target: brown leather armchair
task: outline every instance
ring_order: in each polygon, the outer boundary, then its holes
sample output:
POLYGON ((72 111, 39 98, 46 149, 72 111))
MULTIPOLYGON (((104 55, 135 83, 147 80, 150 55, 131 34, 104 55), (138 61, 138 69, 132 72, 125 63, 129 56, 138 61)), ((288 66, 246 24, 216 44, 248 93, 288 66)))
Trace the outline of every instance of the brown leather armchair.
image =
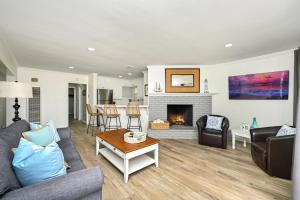
POLYGON ((258 128, 250 130, 251 140, 251 154, 254 161, 259 167, 271 176, 274 176, 287 179, 291 178, 292 166, 294 143, 295 135, 281 136, 275 136, 281 127, 282 126, 274 126, 272 127, 258 128))
POLYGON ((206 115, 199 118, 196 123, 198 128, 198 143, 202 145, 204 145, 221 148, 227 149, 227 134, 229 126, 229 121, 226 117, 219 115, 210 115, 213 116, 220 117, 224 117, 221 128, 222 128, 222 131, 211 129, 206 129, 207 115, 206 115))

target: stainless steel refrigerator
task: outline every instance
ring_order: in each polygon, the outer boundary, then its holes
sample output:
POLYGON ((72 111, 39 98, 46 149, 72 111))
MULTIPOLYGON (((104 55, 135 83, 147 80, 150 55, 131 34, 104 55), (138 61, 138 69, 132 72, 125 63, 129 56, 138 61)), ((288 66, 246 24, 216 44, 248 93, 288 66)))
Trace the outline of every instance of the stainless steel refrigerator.
POLYGON ((113 90, 105 89, 97 89, 97 104, 113 104, 113 90))

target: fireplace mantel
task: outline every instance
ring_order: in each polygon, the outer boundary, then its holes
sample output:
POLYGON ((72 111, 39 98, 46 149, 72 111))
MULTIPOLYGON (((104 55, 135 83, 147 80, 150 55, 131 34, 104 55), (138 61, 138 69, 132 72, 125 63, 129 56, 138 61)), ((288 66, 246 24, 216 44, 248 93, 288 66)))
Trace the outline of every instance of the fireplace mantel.
POLYGON ((149 93, 149 96, 213 96, 219 94, 217 93, 149 93))

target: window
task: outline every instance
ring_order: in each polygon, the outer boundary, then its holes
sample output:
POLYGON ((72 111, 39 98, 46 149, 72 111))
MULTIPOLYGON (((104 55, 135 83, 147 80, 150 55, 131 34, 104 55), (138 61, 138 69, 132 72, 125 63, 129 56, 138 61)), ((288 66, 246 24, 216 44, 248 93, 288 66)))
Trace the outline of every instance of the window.
POLYGON ((28 104, 29 112, 29 117, 28 115, 29 122, 39 123, 41 122, 40 113, 40 87, 33 87, 33 98, 29 98, 29 106, 28 104))

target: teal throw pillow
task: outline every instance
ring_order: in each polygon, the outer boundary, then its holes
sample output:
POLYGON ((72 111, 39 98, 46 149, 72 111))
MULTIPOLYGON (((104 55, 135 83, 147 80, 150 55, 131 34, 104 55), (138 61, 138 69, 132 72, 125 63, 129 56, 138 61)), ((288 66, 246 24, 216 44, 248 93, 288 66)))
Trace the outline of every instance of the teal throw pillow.
POLYGON ((51 143, 45 147, 40 147, 22 138, 21 139, 19 145, 15 153, 12 164, 17 177, 22 186, 26 186, 42 182, 43 181, 55 178, 66 174, 66 169, 64 165, 64 157, 62 152, 56 142, 51 143))
MULTIPOLYGON (((56 128, 53 121, 51 120, 50 120, 43 126, 48 126, 51 134, 53 135, 55 143, 56 142, 60 141, 60 138, 56 128)), ((30 129, 33 130, 39 129, 43 127, 42 125, 34 123, 30 123, 30 129)))
POLYGON ((46 126, 39 129, 31 131, 23 132, 22 134, 24 138, 32 142, 37 145, 42 146, 46 146, 53 142, 54 141, 54 137, 53 134, 50 133, 50 130, 48 126, 46 126))

